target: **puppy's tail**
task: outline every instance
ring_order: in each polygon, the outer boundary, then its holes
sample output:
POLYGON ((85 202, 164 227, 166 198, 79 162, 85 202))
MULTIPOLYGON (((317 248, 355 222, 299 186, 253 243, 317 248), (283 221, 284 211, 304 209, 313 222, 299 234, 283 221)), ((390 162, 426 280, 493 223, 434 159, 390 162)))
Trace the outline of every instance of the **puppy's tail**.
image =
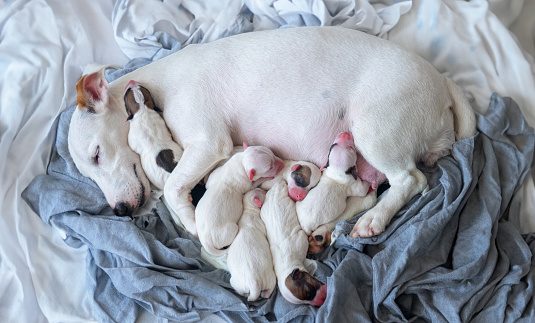
POLYGON ((476 132, 476 120, 474 112, 463 92, 461 88, 450 79, 446 77, 446 81, 450 96, 453 102, 452 109, 454 120, 455 139, 458 140, 473 136, 476 132))

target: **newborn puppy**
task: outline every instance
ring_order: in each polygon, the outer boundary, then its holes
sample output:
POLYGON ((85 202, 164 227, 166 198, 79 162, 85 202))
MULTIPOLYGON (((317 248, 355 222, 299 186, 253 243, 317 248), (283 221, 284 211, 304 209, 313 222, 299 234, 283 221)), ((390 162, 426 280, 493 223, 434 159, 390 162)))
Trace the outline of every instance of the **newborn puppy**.
POLYGON ((260 210, 261 206, 264 201, 266 192, 264 190, 257 188, 245 194, 243 198, 243 213, 238 223, 239 230, 234 240, 228 249, 227 265, 231 276, 230 283, 237 293, 243 296, 248 296, 248 301, 256 301, 259 297, 266 298, 270 297, 276 285, 276 280, 270 248, 267 240, 265 227, 260 216, 260 210))
POLYGON ((243 212, 243 194, 257 187, 265 180, 275 177, 283 168, 283 162, 273 154, 271 150, 262 146, 250 146, 244 145, 245 150, 232 156, 226 163, 219 167, 211 173, 206 183, 206 191, 198 203, 195 212, 195 219, 199 240, 208 253, 218 257, 227 253, 227 249, 232 243, 238 232, 238 222, 243 212))
POLYGON ((300 201, 304 199, 308 193, 309 190, 317 185, 320 179, 321 173, 320 169, 314 164, 304 161, 298 161, 284 160, 284 167, 280 173, 272 180, 262 183, 260 187, 263 189, 268 190, 273 186, 273 184, 283 178, 288 184, 288 189, 290 198, 295 201, 300 201))
POLYGON ((325 301, 328 286, 316 279, 307 272, 304 263, 306 257, 308 246, 307 236, 300 226, 295 209, 295 202, 288 196, 288 185, 282 180, 278 180, 267 193, 265 201, 261 211, 261 217, 266 227, 267 235, 271 251, 279 289, 284 298, 293 304, 309 304, 320 307, 325 301))
POLYGON ((348 197, 353 196, 365 197, 370 187, 369 183, 361 181, 356 174, 357 153, 355 148, 353 136, 347 132, 343 132, 336 137, 330 149, 327 165, 323 169, 323 173, 318 184, 310 191, 305 199, 296 203, 296 209, 300 224, 304 232, 309 236, 320 226, 339 220, 339 218, 345 210, 348 197))
POLYGON ((173 140, 170 132, 164 120, 160 115, 162 111, 156 107, 149 91, 138 83, 134 81, 130 81, 125 88, 124 101, 130 127, 128 135, 128 141, 130 148, 140 155, 141 160, 141 164, 148 178, 158 189, 163 190, 166 181, 170 174, 177 164, 182 155, 183 151, 181 147, 173 140))
POLYGON ((347 198, 346 207, 342 214, 334 220, 319 226, 309 235, 308 239, 309 243, 308 254, 315 254, 321 252, 334 242, 335 238, 330 236, 332 233, 337 223, 341 221, 346 221, 352 218, 356 215, 373 207, 377 202, 377 198, 376 189, 363 197, 359 196, 351 196, 347 198))

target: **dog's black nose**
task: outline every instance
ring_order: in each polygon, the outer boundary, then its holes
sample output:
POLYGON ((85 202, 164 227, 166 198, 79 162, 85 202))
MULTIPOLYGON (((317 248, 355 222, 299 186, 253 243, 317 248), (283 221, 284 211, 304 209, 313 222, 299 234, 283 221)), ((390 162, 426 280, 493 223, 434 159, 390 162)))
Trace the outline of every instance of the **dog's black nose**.
POLYGON ((118 216, 122 216, 120 217, 127 216, 131 216, 133 212, 133 207, 129 205, 130 204, 123 202, 121 202, 115 205, 114 213, 118 216))

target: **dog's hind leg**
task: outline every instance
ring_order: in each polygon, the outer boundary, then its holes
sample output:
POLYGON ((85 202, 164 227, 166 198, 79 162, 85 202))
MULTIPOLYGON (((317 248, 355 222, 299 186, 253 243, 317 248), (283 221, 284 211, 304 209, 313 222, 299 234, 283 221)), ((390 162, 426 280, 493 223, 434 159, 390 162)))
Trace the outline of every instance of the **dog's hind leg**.
POLYGON ((361 237, 370 237, 382 233, 397 211, 401 209, 412 197, 427 190, 427 180, 424 174, 412 163, 408 169, 394 172, 385 173, 389 181, 391 187, 384 197, 378 202, 376 206, 371 209, 367 212, 358 220, 350 234, 352 238, 361 237))
POLYGON ((233 147, 229 137, 228 144, 221 145, 221 149, 217 149, 217 145, 213 142, 197 142, 193 144, 185 145, 184 153, 165 184, 164 189, 164 194, 167 201, 172 210, 179 219, 174 219, 177 223, 182 222, 186 230, 197 237, 197 231, 195 221, 194 207, 189 198, 191 190, 198 183, 214 168, 217 163, 224 159, 229 157, 233 147))

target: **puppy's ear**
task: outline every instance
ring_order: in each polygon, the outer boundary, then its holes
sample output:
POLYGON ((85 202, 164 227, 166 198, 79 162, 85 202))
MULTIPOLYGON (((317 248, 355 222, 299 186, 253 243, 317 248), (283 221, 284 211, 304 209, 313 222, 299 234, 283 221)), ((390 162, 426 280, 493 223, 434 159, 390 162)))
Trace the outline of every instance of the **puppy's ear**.
POLYGON ((346 174, 351 174, 354 179, 357 180, 357 171, 356 166, 353 166, 349 168, 346 172, 346 174))
POLYGON ((301 271, 297 268, 296 268, 292 271, 291 276, 292 281, 299 280, 303 278, 303 275, 301 271))
POLYGON ((248 175, 250 180, 253 181, 254 176, 256 172, 255 169, 250 169, 248 175))
POLYGON ((91 74, 84 75, 81 77, 76 85, 77 93, 77 105, 80 110, 86 110, 92 113, 97 113, 101 112, 108 100, 108 83, 104 75, 105 68, 101 68, 101 69, 91 74))
POLYGON ((244 150, 248 148, 249 146, 245 143, 247 142, 243 141, 243 146, 244 150))
POLYGON ((259 208, 263 207, 262 206, 262 201, 257 197, 255 197, 254 200, 255 205, 259 208))

